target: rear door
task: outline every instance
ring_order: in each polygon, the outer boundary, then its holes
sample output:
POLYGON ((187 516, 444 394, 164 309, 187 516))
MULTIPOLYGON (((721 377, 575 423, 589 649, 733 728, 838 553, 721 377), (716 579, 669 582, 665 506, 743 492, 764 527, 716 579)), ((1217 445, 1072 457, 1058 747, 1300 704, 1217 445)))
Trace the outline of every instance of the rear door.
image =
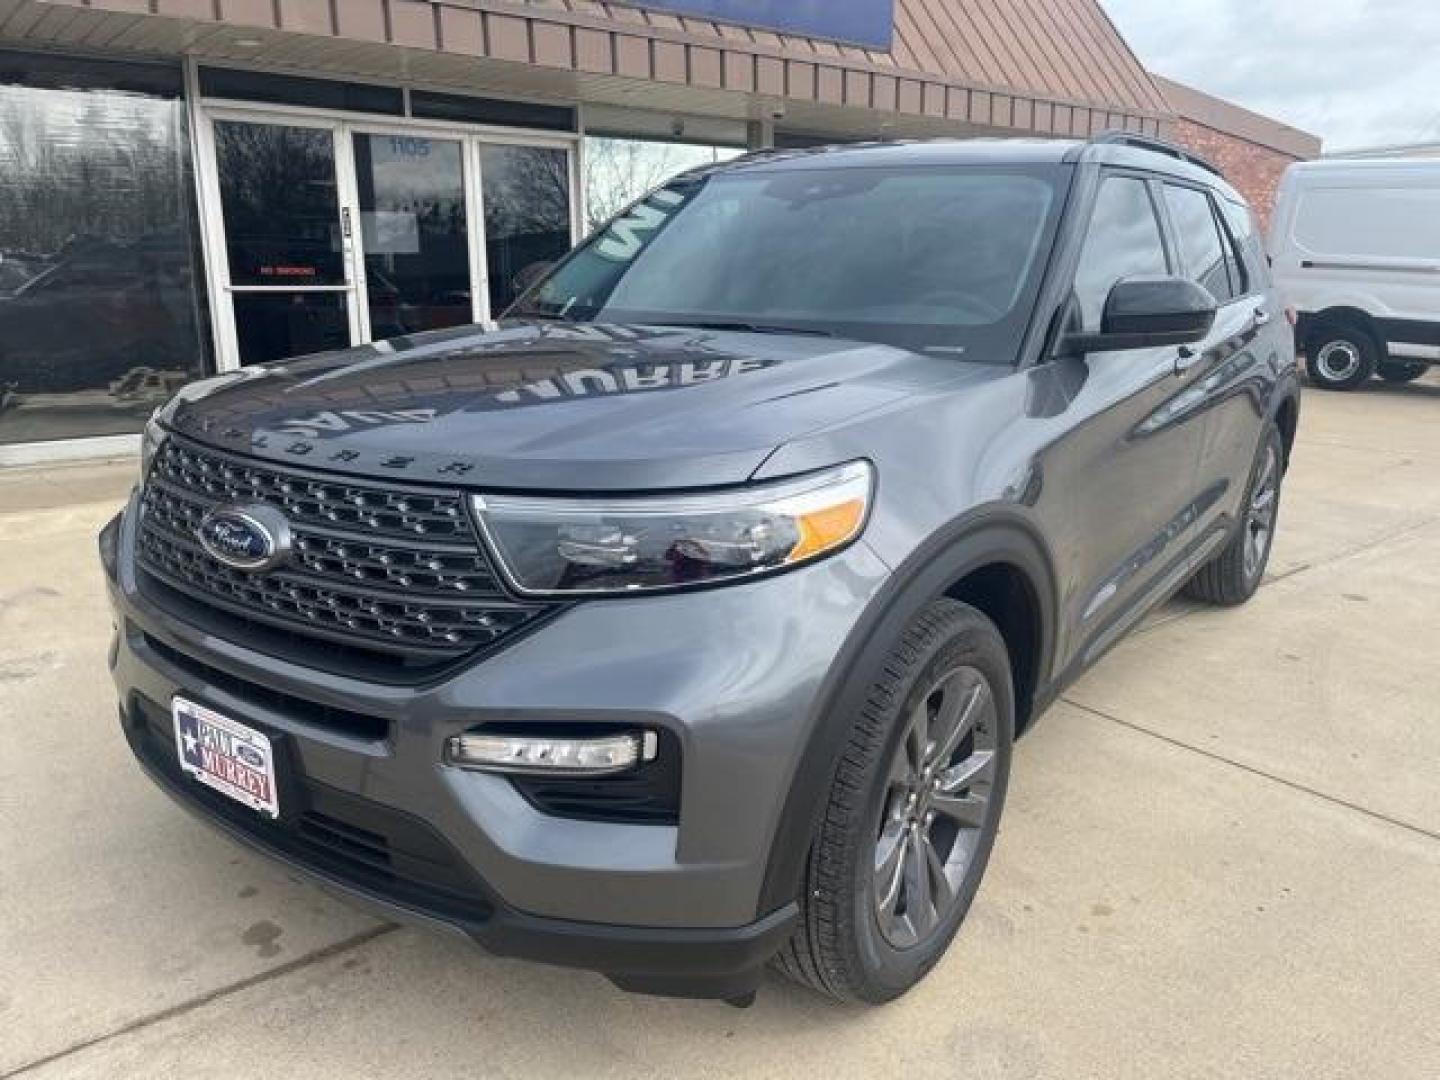
POLYGON ((1289 329, 1276 300, 1265 291, 1265 280, 1237 243, 1215 193, 1206 188, 1168 180, 1163 183, 1164 199, 1180 260, 1180 272, 1206 288, 1217 299, 1217 315, 1210 334, 1203 342, 1182 351, 1178 361, 1196 406, 1205 417, 1203 446, 1198 458, 1198 513, 1207 545, 1218 545, 1232 522, 1248 482, 1270 387, 1278 370, 1289 329))

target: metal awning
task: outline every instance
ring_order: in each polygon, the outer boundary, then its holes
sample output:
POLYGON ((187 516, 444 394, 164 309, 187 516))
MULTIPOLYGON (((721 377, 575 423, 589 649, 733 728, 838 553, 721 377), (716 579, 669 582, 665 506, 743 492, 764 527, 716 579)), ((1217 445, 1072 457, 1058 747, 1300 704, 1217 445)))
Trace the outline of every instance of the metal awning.
POLYGON ((915 134, 999 131, 1084 136, 1110 127, 1159 134, 1172 116, 1167 103, 1095 0, 897 0, 893 49, 883 52, 593 0, 0 0, 0 43, 151 55, 185 55, 300 72, 344 74, 501 93, 760 120, 783 110, 786 126, 842 134, 915 134))

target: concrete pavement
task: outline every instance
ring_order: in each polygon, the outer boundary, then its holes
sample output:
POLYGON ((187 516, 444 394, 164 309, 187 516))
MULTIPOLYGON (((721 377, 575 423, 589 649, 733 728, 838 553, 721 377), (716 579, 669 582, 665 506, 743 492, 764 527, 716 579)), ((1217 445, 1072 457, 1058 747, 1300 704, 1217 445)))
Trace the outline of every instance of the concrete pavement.
POLYGON ((1085 1077, 1433 1077, 1440 1074, 1440 780, 1440 672, 1432 661, 1440 620, 1440 378, 1348 395, 1308 393, 1270 583, 1240 612, 1170 604, 1075 687, 1019 746, 1009 807, 989 876, 952 952, 920 989, 884 1010, 839 1009, 775 980, 751 1010, 623 996, 598 977, 495 959, 441 937, 380 924, 217 837, 173 807, 133 767, 115 725, 103 654, 109 631, 92 537, 127 488, 133 466, 0 473, 0 1073, 0 1077, 872 1076, 1085 1077))

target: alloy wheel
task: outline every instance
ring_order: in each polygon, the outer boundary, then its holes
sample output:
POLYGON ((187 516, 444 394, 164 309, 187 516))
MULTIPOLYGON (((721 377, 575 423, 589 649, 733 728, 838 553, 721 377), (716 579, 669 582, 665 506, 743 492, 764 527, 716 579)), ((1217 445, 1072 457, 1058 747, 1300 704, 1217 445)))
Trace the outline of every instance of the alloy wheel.
POLYGON ((1252 579, 1262 570, 1273 536, 1279 489, 1279 463, 1276 448, 1272 445, 1267 447, 1251 493, 1244 526, 1243 566, 1247 579, 1252 579))
POLYGON ((927 939, 943 924, 961 898, 961 887, 991 813, 991 794, 995 776, 997 724, 995 698, 986 676, 972 666, 960 666, 941 676, 913 709, 891 763, 874 855, 872 890, 875 917, 884 940, 897 949, 911 948, 927 939))

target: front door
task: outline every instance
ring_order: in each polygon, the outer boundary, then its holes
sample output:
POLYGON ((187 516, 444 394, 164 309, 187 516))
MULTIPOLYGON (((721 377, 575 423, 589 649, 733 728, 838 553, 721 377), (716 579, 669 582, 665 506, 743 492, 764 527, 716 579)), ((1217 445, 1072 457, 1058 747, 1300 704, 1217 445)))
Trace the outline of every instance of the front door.
MULTIPOLYGON (((1197 490, 1198 462, 1204 446, 1205 414, 1192 372, 1182 369, 1183 349, 1160 347, 1098 353, 1065 360, 1074 387, 1071 430, 1048 453, 1046 482, 1069 494, 1069 507, 1063 555, 1066 567, 1064 624, 1068 654, 1087 664, 1125 631, 1158 593, 1181 582, 1206 498, 1197 490)), ((1115 283, 1128 277, 1166 275, 1175 269, 1162 227, 1157 186, 1141 176, 1105 173, 1099 187, 1075 275, 1074 291, 1081 331, 1098 332, 1106 299, 1115 283)))

